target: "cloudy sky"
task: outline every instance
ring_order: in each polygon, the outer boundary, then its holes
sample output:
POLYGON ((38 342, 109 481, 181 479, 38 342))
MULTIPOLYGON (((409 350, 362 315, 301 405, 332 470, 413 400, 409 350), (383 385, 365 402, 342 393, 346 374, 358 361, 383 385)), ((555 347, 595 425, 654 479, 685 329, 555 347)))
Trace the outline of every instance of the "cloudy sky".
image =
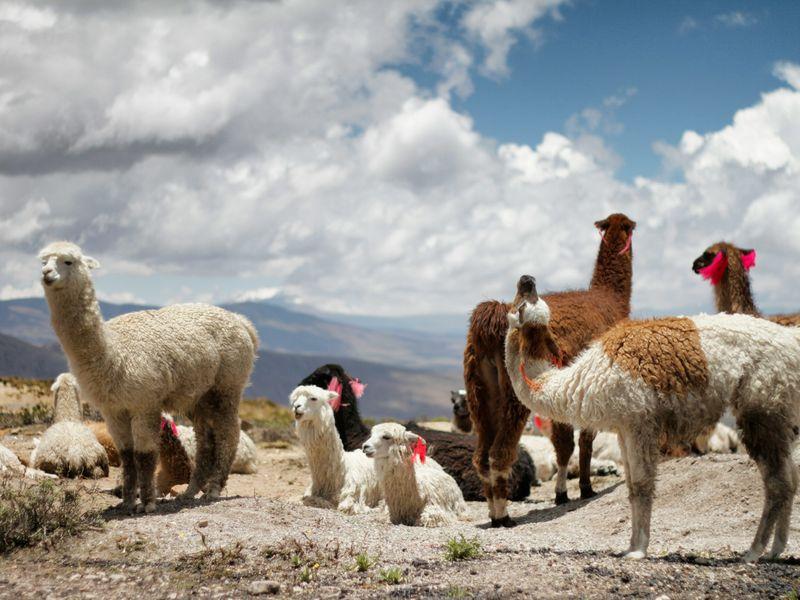
POLYGON ((643 3, 634 0, 284 1, 114 3, 91 0, 70 2, 0 2, 0 299, 39 295, 37 249, 54 238, 75 240, 103 263, 96 280, 102 298, 157 303, 191 300, 221 301, 278 297, 340 313, 383 314, 461 313, 485 298, 510 296, 520 273, 534 273, 545 290, 578 287, 588 282, 599 238, 591 222, 620 210, 639 222, 635 238, 634 309, 640 314, 711 310, 711 290, 690 271, 691 261, 720 237, 759 251, 753 286, 764 310, 800 309, 800 128, 800 12, 793 2, 722 1, 643 3))

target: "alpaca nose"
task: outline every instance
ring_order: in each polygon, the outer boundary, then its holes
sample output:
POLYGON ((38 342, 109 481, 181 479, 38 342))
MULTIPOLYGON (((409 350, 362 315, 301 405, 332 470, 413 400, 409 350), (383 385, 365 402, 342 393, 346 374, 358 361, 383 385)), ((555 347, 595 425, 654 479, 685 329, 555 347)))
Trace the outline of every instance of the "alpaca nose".
POLYGON ((297 419, 303 416, 304 412, 299 406, 295 406, 297 407, 293 407, 294 415, 296 419, 297 419))

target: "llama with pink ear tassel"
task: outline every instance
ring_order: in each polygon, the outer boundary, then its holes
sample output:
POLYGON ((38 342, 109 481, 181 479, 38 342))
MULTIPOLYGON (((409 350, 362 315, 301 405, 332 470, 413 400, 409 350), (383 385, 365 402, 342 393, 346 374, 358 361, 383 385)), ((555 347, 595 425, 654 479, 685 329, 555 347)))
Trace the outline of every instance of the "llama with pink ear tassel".
POLYGON ((756 266, 756 251, 752 249, 743 249, 726 242, 719 242, 708 247, 693 263, 693 271, 709 281, 713 286, 717 311, 734 314, 739 313, 762 317, 784 326, 800 326, 800 313, 766 316, 762 315, 755 303, 751 291, 749 271, 756 266))
POLYGON ((337 509, 348 514, 364 513, 378 506, 382 498, 381 488, 375 470, 373 461, 369 460, 361 450, 345 451, 335 425, 333 403, 340 400, 342 391, 326 390, 310 384, 296 387, 289 397, 296 423, 296 430, 307 456, 312 481, 302 500, 304 504, 319 508, 337 509))

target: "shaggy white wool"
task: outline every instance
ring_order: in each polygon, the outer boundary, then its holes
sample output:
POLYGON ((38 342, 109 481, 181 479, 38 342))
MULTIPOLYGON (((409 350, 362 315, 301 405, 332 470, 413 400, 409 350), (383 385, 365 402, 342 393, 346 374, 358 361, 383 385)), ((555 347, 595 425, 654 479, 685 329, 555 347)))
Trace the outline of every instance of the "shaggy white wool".
POLYGON ((690 317, 698 330, 701 349, 707 364, 708 380, 704 388, 675 393, 660 392, 613 362, 603 349, 601 341, 594 342, 568 368, 548 371, 537 378, 533 389, 521 375, 519 348, 510 329, 506 339, 506 367, 518 398, 530 409, 558 421, 570 422, 578 426, 618 431, 633 511, 633 533, 628 556, 635 559, 645 556, 649 538, 649 528, 660 432, 677 439, 692 440, 704 429, 715 424, 726 408, 730 408, 737 420, 755 418, 768 420, 775 433, 773 440, 754 439, 754 444, 767 444, 771 456, 758 458, 768 494, 764 513, 752 546, 745 556, 746 561, 756 560, 763 553, 773 526, 776 534, 769 557, 777 557, 783 550, 787 540, 791 500, 800 478, 795 465, 788 461, 790 447, 778 448, 772 444, 788 444, 787 440, 800 425, 800 331, 745 315, 716 314, 690 317))
POLYGON ((56 478, 56 476, 44 472, 38 469, 30 468, 25 467, 14 452, 5 446, 0 445, 0 474, 9 474, 31 478, 31 479, 56 478))
MULTIPOLYGON (((255 444, 252 440, 244 431, 240 431, 239 435, 239 439, 233 463, 231 467, 231 473, 246 474, 252 474, 257 472, 257 467, 256 463, 257 451, 255 444)), ((177 425, 178 437, 193 464, 196 454, 196 439, 194 428, 190 426, 177 425)))
POLYGON ((133 485, 137 480, 143 509, 148 512, 155 510, 154 467, 159 445, 160 416, 162 411, 191 415, 201 441, 196 459, 197 466, 184 496, 193 498, 203 488, 211 499, 218 497, 225 484, 234 457, 239 435, 238 404, 252 369, 258 344, 255 328, 243 317, 217 307, 199 304, 188 304, 131 313, 103 322, 89 270, 99 266, 96 260, 84 255, 77 245, 58 241, 41 250, 43 288, 51 313, 51 321, 85 399, 100 410, 122 458, 124 471, 123 502, 132 509, 137 498, 133 485))
MULTIPOLYGON (((590 470, 590 475, 607 475, 621 472, 622 462, 616 434, 605 432, 598 432, 594 442, 590 470)), ((534 462, 537 476, 541 481, 548 481, 556 475, 558 467, 555 450, 549 438, 539 435, 523 435, 519 441, 529 452, 534 462)), ((575 440, 576 446, 569 461, 567 470, 569 477, 577 477, 579 473, 579 450, 577 445, 579 433, 575 431, 575 440)))
POLYGON ((307 456, 312 478, 312 483, 302 499, 305 504, 325 508, 335 508, 348 514, 362 513, 378 506, 383 497, 373 461, 369 460, 361 450, 345 452, 335 425, 334 413, 328 402, 338 397, 337 393, 314 386, 298 386, 291 394, 289 399, 296 421, 296 431, 307 456))
POLYGON ((107 476, 109 471, 108 457, 105 450, 88 427, 82 423, 79 389, 75 379, 70 373, 61 373, 51 388, 54 394, 54 414, 55 423, 45 431, 30 457, 32 466, 43 471, 65 477, 85 477, 98 478, 107 476))
POLYGON ((379 479, 392 524, 416 525, 435 527, 452 523, 465 515, 466 505, 461 491, 455 481, 435 460, 428 458, 422 463, 412 455, 412 446, 420 439, 418 435, 408 431, 401 425, 394 423, 383 423, 372 428, 371 435, 363 447, 365 453, 375 460, 375 469, 379 479))

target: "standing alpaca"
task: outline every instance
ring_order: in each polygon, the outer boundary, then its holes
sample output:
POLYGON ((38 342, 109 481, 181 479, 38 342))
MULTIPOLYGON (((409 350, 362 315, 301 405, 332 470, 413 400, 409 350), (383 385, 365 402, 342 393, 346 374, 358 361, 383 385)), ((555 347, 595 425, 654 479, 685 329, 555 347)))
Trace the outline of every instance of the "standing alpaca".
MULTIPOLYGON (((512 305, 496 301, 488 301, 478 305, 472 313, 464 355, 464 374, 470 411, 479 442, 472 461, 482 480, 492 525, 510 527, 516 525, 507 512, 509 468, 515 459, 519 441, 530 412, 516 397, 503 364, 505 335, 508 327, 506 315, 512 305)), ((570 362, 596 336, 629 315, 632 271, 632 238, 636 223, 620 213, 595 223, 602 237, 589 290, 554 293, 546 296, 553 313, 551 329, 564 354, 563 361, 570 362)), ((568 424, 554 423, 551 438, 556 451, 558 466, 555 503, 560 504, 568 502, 566 484, 568 464, 574 449, 573 428, 568 424)), ((580 455, 580 486, 582 498, 593 497, 590 469, 594 431, 583 430, 579 439, 580 455)))
MULTIPOLYGON (((742 249, 726 242, 719 242, 708 247, 693 263, 692 270, 711 282, 714 288, 716 308, 718 312, 749 314, 755 316, 762 316, 753 299, 750 283, 749 270, 755 266, 756 252, 752 249, 742 249)), ((768 316, 764 317, 783 326, 800 326, 800 313, 768 316)))
POLYGON ((218 498, 225 485, 238 442, 239 428, 238 408, 242 393, 251 373, 258 343, 256 331, 248 319, 217 307, 199 304, 176 305, 160 309, 128 313, 104 323, 95 294, 89 270, 99 266, 96 260, 83 254, 78 246, 65 242, 56 242, 41 250, 43 288, 50 309, 52 324, 83 394, 100 411, 119 450, 123 471, 123 506, 129 510, 135 508, 137 483, 142 511, 151 512, 156 509, 153 477, 158 454, 161 411, 186 413, 193 421, 198 437, 196 468, 183 498, 193 498, 202 489, 209 498, 218 498))
POLYGON ((452 431, 458 433, 470 433, 473 428, 469 411, 466 390, 451 390, 451 398, 453 413, 451 421, 452 431))
POLYGON ((644 558, 649 542, 650 520, 659 454, 659 439, 664 435, 670 443, 693 440, 700 431, 716 423, 726 409, 730 408, 743 432, 742 438, 749 455, 756 461, 763 479, 766 500, 756 536, 743 560, 754 561, 762 555, 774 527, 775 533, 770 558, 779 556, 787 543, 792 504, 800 476, 791 458, 792 446, 800 429, 800 329, 784 327, 746 315, 718 314, 622 322, 593 342, 569 367, 543 372, 560 352, 548 327, 550 313, 546 302, 538 297, 534 286, 520 280, 521 302, 508 316, 510 326, 506 343, 506 366, 515 391, 526 406, 556 420, 574 422, 577 426, 616 430, 623 455, 632 514, 632 536, 627 558, 644 558))
POLYGON ((340 397, 337 393, 314 386, 299 386, 291 394, 289 399, 296 421, 296 430, 306 453, 312 478, 312 483, 302 499, 306 505, 327 508, 335 508, 349 514, 363 513, 377 506, 381 499, 382 494, 374 466, 361 450, 345 451, 335 427, 333 410, 329 404, 340 397))
POLYGON ((383 494, 393 524, 415 525, 434 527, 451 524, 466 513, 466 504, 457 483, 435 460, 427 458, 423 449, 425 442, 420 436, 395 423, 384 423, 373 427, 369 438, 363 445, 364 453, 375 460, 375 469, 383 494))
POLYGON ((35 468, 64 477, 87 477, 98 478, 107 476, 109 471, 109 460, 105 450, 88 427, 82 421, 82 409, 77 382, 70 373, 62 373, 56 379, 51 388, 54 395, 54 423, 45 431, 31 456, 31 463, 35 468))
MULTIPOLYGON (((333 405, 336 422, 336 427, 345 449, 358 449, 370 435, 370 429, 363 423, 358 408, 358 401, 365 386, 357 379, 351 378, 339 364, 327 364, 317 369, 303 380, 300 385, 315 385, 327 390, 332 383, 340 393, 340 398, 333 405)), ((428 441, 428 455, 434 458, 457 483, 466 500, 483 500, 481 481, 469 462, 475 451, 476 443, 475 437, 449 432, 444 432, 417 426, 414 422, 406 424, 407 428, 428 441)), ((536 478, 534 463, 526 450, 521 447, 517 461, 513 465, 510 480, 511 500, 523 500, 528 496, 536 478)))

